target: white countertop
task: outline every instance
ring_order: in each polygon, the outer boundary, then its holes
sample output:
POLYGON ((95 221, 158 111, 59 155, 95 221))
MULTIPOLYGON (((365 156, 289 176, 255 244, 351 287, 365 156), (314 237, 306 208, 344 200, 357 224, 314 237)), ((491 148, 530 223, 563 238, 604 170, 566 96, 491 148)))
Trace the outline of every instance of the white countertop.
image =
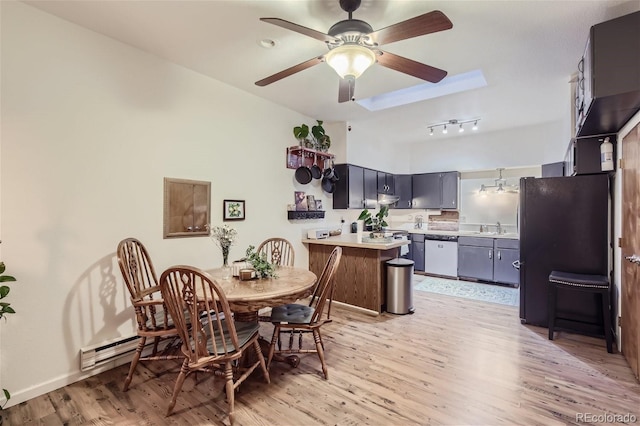
MULTIPOLYGON (((357 240, 357 234, 353 233, 348 233, 322 239, 303 239, 302 242, 306 244, 331 245, 334 246, 350 247, 380 250, 386 250, 396 248, 410 244, 410 240, 392 240, 391 242, 383 243, 375 243, 367 241, 359 242, 357 240)), ((364 235, 368 234, 366 231, 364 235)))
POLYGON ((478 237, 489 238, 512 239, 519 239, 519 234, 515 233, 507 233, 499 234, 491 232, 465 231, 442 231, 438 230, 418 229, 413 229, 409 230, 406 230, 410 233, 422 234, 437 235, 448 235, 459 236, 478 237))

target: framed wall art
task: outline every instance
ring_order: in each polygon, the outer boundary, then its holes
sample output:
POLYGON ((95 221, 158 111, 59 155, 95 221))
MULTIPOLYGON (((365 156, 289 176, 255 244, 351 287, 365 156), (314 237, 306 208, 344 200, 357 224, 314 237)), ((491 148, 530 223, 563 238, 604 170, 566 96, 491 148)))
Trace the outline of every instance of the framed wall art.
POLYGON ((223 200, 223 221, 238 220, 245 220, 245 200, 223 200))
POLYGON ((209 232, 206 226, 210 221, 210 202, 211 182, 169 178, 164 178, 164 211, 163 238, 203 236, 208 236, 209 232))

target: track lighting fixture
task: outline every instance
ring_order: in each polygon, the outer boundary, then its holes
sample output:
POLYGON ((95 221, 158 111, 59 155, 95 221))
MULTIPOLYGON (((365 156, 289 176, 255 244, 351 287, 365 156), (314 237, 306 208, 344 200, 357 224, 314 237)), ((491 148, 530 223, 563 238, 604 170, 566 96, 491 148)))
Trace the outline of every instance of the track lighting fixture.
POLYGON ((434 133, 434 129, 442 125, 442 134, 448 134, 447 126, 450 125, 455 126, 455 125, 459 126, 458 133, 464 132, 464 124, 473 123, 472 130, 478 130, 478 121, 480 121, 480 118, 473 118, 475 119, 464 120, 452 119, 445 122, 436 123, 428 125, 429 130, 429 134, 431 137, 434 133))

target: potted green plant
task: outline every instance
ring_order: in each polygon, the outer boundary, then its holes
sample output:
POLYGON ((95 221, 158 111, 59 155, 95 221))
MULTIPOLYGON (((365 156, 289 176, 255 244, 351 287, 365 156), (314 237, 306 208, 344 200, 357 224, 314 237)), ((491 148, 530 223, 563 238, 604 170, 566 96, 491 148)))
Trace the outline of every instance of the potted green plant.
MULTIPOLYGON (((14 314, 15 310, 11 307, 9 303, 2 301, 8 295, 10 291, 10 287, 6 285, 2 284, 0 287, 0 318, 2 318, 7 314, 14 314)), ((16 281, 15 277, 4 274, 6 268, 4 262, 0 262, 0 283, 10 282, 14 282, 16 281)), ((4 395, 5 400, 4 404, 0 405, 0 410, 1 412, 8 401, 11 397, 10 392, 6 389, 3 388, 2 391, 4 395)), ((2 417, 0 414, 0 424, 3 422, 2 417)))
POLYGON ((307 124, 302 124, 299 126, 294 126, 293 131, 294 136, 300 143, 306 147, 313 147, 312 141, 308 138, 309 134, 309 128, 307 124))
POLYGON ((316 149, 327 152, 331 144, 331 140, 329 135, 327 135, 323 126, 323 120, 317 120, 317 124, 312 127, 311 132, 315 140, 316 145, 316 149))
POLYGON ((371 226, 371 238, 380 238, 384 236, 383 227, 389 226, 385 219, 388 215, 389 209, 387 205, 382 205, 379 211, 374 216, 368 209, 364 209, 359 216, 357 220, 363 220, 365 226, 371 226))
POLYGON ((269 262, 265 253, 260 254, 255 251, 255 246, 251 245, 246 249, 246 261, 250 263, 255 271, 259 278, 266 278, 268 277, 277 278, 275 265, 269 262))

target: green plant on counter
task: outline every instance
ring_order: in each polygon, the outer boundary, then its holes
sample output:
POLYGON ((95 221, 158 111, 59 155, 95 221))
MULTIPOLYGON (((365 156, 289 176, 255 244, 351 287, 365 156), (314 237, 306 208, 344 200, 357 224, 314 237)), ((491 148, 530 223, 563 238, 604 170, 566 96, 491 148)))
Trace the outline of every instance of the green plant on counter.
MULTIPOLYGON (((0 262, 0 283, 10 282, 14 282, 16 281, 15 277, 4 274, 6 268, 4 262, 0 262)), ((0 318, 2 318, 7 314, 14 314, 15 310, 11 307, 9 302, 0 301, 0 318)), ((9 294, 10 290, 9 286, 3 284, 0 287, 0 300, 5 298, 9 294)), ((8 390, 3 388, 2 391, 4 395, 5 400, 4 404, 0 405, 0 412, 4 407, 8 401, 11 397, 11 396, 8 390)), ((3 421, 0 417, 0 423, 3 421)))
POLYGON ((364 209, 359 216, 357 220, 363 220, 365 226, 371 226, 373 232, 381 232, 383 227, 389 226, 385 219, 388 215, 389 209, 387 205, 382 205, 378 213, 374 216, 368 209, 364 209))
POLYGON ((266 253, 259 254, 255 250, 255 246, 251 245, 246 249, 246 261, 248 261, 256 272, 259 278, 269 278, 267 277, 277 278, 275 270, 275 265, 268 261, 266 253))

